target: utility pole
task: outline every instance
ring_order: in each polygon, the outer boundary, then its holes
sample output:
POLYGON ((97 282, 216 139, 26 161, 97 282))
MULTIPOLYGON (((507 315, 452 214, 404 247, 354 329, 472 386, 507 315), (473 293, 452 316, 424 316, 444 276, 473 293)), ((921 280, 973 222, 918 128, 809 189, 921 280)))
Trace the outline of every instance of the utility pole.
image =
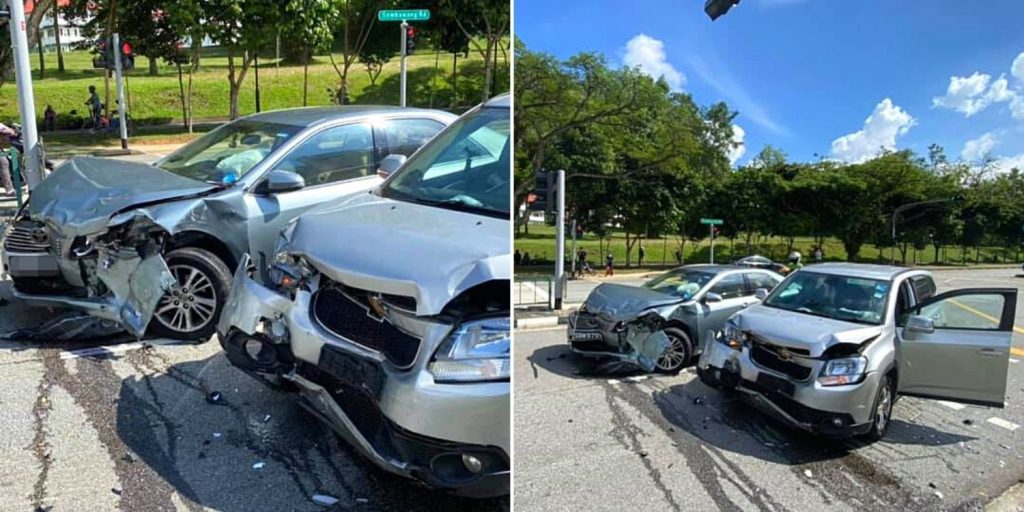
POLYGON ((400 107, 406 107, 407 65, 407 30, 409 26, 407 22, 404 19, 400 25, 401 33, 401 39, 400 82, 400 107))
POLYGON ((565 260, 564 256, 565 242, 565 186, 566 178, 564 170, 558 170, 556 186, 557 204, 556 227, 555 283, 555 287, 554 310, 561 310, 564 296, 564 280, 565 260))
POLYGON ((40 165, 41 161, 36 122, 33 90, 26 30, 26 22, 23 2, 19 0, 8 0, 10 15, 10 31, 21 124, 25 155, 25 170, 30 191, 42 180, 40 165))
POLYGON ((260 88, 259 83, 259 59, 258 48, 255 52, 254 61, 255 92, 255 108, 257 113, 261 112, 260 88))
POLYGON ((575 218, 571 222, 571 237, 570 260, 571 264, 570 269, 570 276, 575 276, 577 267, 577 258, 576 260, 577 253, 576 249, 577 231, 577 222, 575 218))
POLYGON ((126 117, 126 110, 127 104, 125 100, 124 90, 120 40, 118 33, 113 33, 111 43, 113 47, 113 51, 115 68, 115 78, 118 100, 118 110, 121 145, 122 149, 128 150, 128 137, 126 117))

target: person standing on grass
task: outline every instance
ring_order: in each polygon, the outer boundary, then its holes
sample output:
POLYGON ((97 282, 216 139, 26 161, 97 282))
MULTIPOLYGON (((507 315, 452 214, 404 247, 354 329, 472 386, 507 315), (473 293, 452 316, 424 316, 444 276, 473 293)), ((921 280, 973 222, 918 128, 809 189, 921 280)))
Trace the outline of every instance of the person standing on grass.
POLYGON ((605 269, 605 277, 609 277, 614 275, 614 256, 610 253, 606 256, 605 269))
POLYGON ((56 131, 56 125, 57 115, 51 104, 47 106, 44 112, 44 131, 56 131))
POLYGON ((643 262, 645 257, 645 249, 642 242, 639 244, 638 255, 638 266, 643 266, 643 262))
POLYGON ((102 104, 94 86, 90 85, 88 89, 90 95, 85 104, 90 108, 90 116, 92 124, 91 128, 96 131, 100 126, 100 121, 102 104))
POLYGON ((11 174, 11 164, 9 159, 10 141, 10 137, 16 134, 14 130, 5 125, 0 122, 0 150, 3 150, 3 154, 0 157, 0 182, 4 186, 4 196, 14 196, 15 192, 11 174))

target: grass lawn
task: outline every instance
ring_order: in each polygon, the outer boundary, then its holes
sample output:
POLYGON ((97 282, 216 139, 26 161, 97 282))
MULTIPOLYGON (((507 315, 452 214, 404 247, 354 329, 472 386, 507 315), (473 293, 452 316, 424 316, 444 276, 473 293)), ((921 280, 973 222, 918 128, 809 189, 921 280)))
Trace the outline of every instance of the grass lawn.
MULTIPOLYGON (((60 114, 75 110, 83 116, 88 112, 84 104, 88 96, 87 87, 93 84, 104 101, 104 70, 92 68, 90 52, 85 51, 65 52, 65 73, 57 73, 56 53, 45 54, 45 78, 39 79, 38 54, 32 52, 34 96, 38 118, 41 122, 46 105, 51 105, 60 114)), ((138 126, 182 121, 177 68, 161 63, 158 76, 148 76, 148 60, 138 57, 135 70, 127 73, 127 90, 132 116, 138 126)), ((425 107, 431 106, 431 90, 433 86, 433 107, 448 108, 451 102, 452 55, 421 52, 409 57, 408 105, 425 107)), ((193 115, 197 119, 225 119, 229 112, 229 87, 227 79, 227 58, 215 51, 201 60, 201 70, 194 75, 193 115)), ((274 59, 260 58, 260 93, 262 111, 303 106, 303 67, 298 65, 275 66, 274 59)), ((357 62, 349 70, 350 94, 354 103, 397 104, 399 95, 399 60, 396 56, 386 66, 373 87, 363 66, 357 62)), ((482 58, 472 51, 468 58, 458 58, 457 105, 464 108, 479 103, 483 83, 482 58)), ((317 56, 309 68, 308 105, 328 105, 331 101, 326 89, 338 87, 339 79, 327 55, 317 56)), ((18 121, 17 90, 12 79, 0 89, 0 122, 11 123, 18 121)), ((250 68, 240 92, 239 108, 242 115, 255 112, 254 70, 250 68)), ((493 93, 507 91, 509 80, 508 64, 499 55, 493 93)), ((109 104, 113 110, 116 91, 114 82, 111 78, 109 104)), ((335 61, 341 63, 341 54, 334 54, 335 61)))
MULTIPOLYGON (((729 262, 750 254, 759 254, 777 261, 784 260, 788 254, 788 242, 780 237, 769 237, 747 250, 739 238, 734 241, 719 237, 715 242, 715 262, 729 262)), ((587 259, 595 269, 602 266, 606 255, 611 252, 615 259, 616 267, 624 267, 626 263, 626 246, 624 233, 616 232, 602 243, 593 233, 587 233, 576 242, 577 251, 583 247, 588 253, 587 259)), ((541 259, 551 263, 555 254, 555 227, 531 222, 528 234, 514 240, 514 247, 521 253, 529 253, 531 260, 541 259)), ((675 265, 674 253, 678 248, 678 238, 670 236, 664 239, 649 239, 643 241, 645 252, 645 266, 675 265)), ((924 265, 938 264, 949 265, 961 265, 963 260, 963 248, 950 246, 939 250, 939 260, 935 259, 935 249, 929 245, 923 250, 917 251, 916 258, 914 248, 908 248, 906 261, 924 265)), ((1018 263, 1018 254, 1013 251, 995 247, 981 247, 978 263, 1018 263)), ((683 253, 685 263, 708 263, 710 254, 708 238, 697 242, 687 241, 683 253)), ((875 245, 866 245, 861 248, 859 261, 867 263, 889 262, 892 248, 885 248, 881 254, 875 245)), ((836 239, 826 239, 823 248, 824 258, 829 261, 846 261, 847 256, 841 242, 836 239)), ((806 261, 811 260, 814 241, 812 237, 799 237, 795 240, 794 249, 801 252, 806 261)), ((974 264, 977 254, 973 248, 967 248, 967 265, 974 264)), ((631 254, 632 266, 637 264, 637 244, 631 254)), ((566 239, 566 252, 571 249, 571 239, 566 239)), ((899 260, 899 250, 895 255, 899 260)))

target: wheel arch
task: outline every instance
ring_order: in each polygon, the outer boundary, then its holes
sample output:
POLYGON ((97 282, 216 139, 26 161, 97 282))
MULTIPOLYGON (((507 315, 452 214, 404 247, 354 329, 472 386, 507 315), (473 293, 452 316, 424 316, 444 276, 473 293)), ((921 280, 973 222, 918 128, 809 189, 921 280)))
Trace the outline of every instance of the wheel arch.
POLYGON ((190 230, 174 234, 168 241, 166 249, 168 251, 181 248, 190 247, 202 249, 206 250, 212 253, 223 261, 230 271, 234 272, 238 264, 238 259, 226 244, 216 237, 208 233, 194 230, 190 230))

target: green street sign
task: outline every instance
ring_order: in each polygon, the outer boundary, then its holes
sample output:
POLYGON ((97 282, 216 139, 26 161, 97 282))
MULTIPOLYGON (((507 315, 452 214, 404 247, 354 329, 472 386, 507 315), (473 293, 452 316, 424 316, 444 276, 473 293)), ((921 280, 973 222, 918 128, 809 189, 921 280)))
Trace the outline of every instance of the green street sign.
POLYGON ((725 222, 721 219, 705 218, 701 218, 700 222, 704 225, 721 225, 725 222))
POLYGON ((382 22, 407 21, 426 21, 430 19, 430 11, 427 9, 404 9, 400 10, 382 10, 378 11, 378 20, 382 22))

